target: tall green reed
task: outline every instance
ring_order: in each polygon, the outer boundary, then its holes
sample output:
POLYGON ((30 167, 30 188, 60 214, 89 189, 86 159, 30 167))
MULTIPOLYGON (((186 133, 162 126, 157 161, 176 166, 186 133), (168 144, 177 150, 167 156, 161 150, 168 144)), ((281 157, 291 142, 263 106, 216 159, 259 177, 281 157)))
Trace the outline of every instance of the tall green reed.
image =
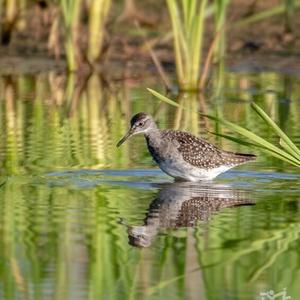
POLYGON ((226 43, 226 36, 225 25, 226 19, 227 7, 230 1, 231 0, 216 0, 214 1, 215 7, 214 11, 215 27, 215 35, 218 35, 218 41, 216 44, 214 51, 214 61, 218 61, 225 57, 226 43))
POLYGON ((80 35, 84 33, 81 17, 81 11, 83 10, 85 3, 81 0, 76 1, 70 0, 59 0, 59 6, 61 10, 65 36, 64 42, 68 71, 77 71, 81 68, 81 63, 85 60, 92 66, 100 57, 103 46, 103 42, 105 31, 105 24, 111 3, 111 0, 92 0, 87 3, 88 7, 88 25, 87 34, 88 38, 87 44, 84 48, 80 44, 84 42, 84 38, 80 35))
POLYGON ((102 48, 105 32, 105 24, 111 3, 111 0, 95 0, 90 2, 89 13, 88 36, 89 34, 88 47, 88 59, 91 64, 100 58, 102 48))
POLYGON ((172 24, 174 44, 177 79, 180 90, 199 90, 200 67, 202 52, 202 46, 205 21, 205 11, 207 7, 207 0, 197 1, 199 0, 167 0, 167 4, 172 24))
POLYGON ((71 0, 59 0, 64 28, 64 44, 68 70, 70 71, 74 71, 78 69, 79 65, 78 43, 80 14, 81 10, 82 1, 80 0, 75 1, 71 0))

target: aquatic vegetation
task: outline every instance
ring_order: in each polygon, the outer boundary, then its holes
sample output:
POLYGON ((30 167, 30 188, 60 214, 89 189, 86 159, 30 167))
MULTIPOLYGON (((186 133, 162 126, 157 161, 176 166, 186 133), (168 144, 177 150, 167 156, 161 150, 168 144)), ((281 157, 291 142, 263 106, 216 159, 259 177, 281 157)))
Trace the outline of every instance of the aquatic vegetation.
POLYGON ((214 11, 215 27, 215 35, 219 35, 217 37, 218 41, 216 44, 214 51, 214 57, 215 61, 218 61, 225 57, 226 45, 226 33, 225 26, 226 20, 227 8, 230 2, 230 0, 215 0, 214 3, 215 7, 214 11))
MULTIPOLYGON (((57 60, 64 52, 68 71, 81 70, 83 65, 90 69, 103 58, 103 54, 107 48, 106 39, 109 35, 106 31, 106 24, 109 18, 111 26, 117 28, 118 22, 135 20, 142 23, 143 17, 136 13, 127 11, 136 5, 131 1, 125 1, 124 14, 120 13, 119 8, 123 3, 114 3, 110 0, 92 0, 88 1, 82 0, 74 1, 70 0, 28 1, 7 0, 0 2, 0 11, 1 15, 0 32, 2 45, 9 45, 14 32, 22 32, 22 37, 29 35, 28 30, 36 27, 35 38, 43 38, 37 42, 43 44, 48 40, 48 49, 50 54, 54 54, 57 60), (114 13, 110 14, 112 5, 114 5, 114 13), (34 12, 34 18, 31 17, 34 12)), ((285 26, 287 32, 294 32, 296 11, 300 6, 300 1, 294 0, 284 0, 281 4, 270 7, 263 11, 255 11, 232 22, 228 22, 227 13, 230 0, 215 0, 210 2, 206 0, 167 0, 156 6, 164 10, 168 9, 173 33, 168 32, 168 37, 173 35, 177 81, 180 90, 196 90, 203 89, 203 84, 198 84, 201 76, 201 66, 205 60, 203 56, 203 40, 207 33, 205 29, 208 18, 214 29, 209 31, 213 41, 211 47, 213 54, 214 62, 222 61, 226 53, 226 40, 227 30, 231 28, 241 28, 246 25, 276 16, 285 26)), ((145 28, 145 41, 149 41, 152 33, 145 28)), ((164 33, 159 27, 158 36, 163 37, 164 33)), ((130 38, 130 28, 126 38, 130 38)), ((213 59, 208 59, 210 65, 213 59)))
POLYGON ((80 17, 81 7, 81 0, 76 1, 68 0, 60 0, 61 11, 64 28, 64 44, 65 52, 67 60, 67 64, 68 70, 73 71, 77 70, 79 66, 78 61, 79 55, 78 50, 79 52, 78 43, 78 34, 79 34, 78 30, 80 17))
POLYGON ((300 150, 291 140, 280 128, 258 105, 253 102, 252 101, 251 105, 253 109, 263 120, 272 130, 279 138, 279 145, 274 144, 247 129, 230 122, 224 120, 209 116, 208 117, 214 120, 219 121, 229 128, 233 131, 245 137, 251 141, 251 144, 243 140, 235 138, 233 139, 230 137, 224 136, 236 142, 241 143, 248 144, 256 147, 261 151, 287 162, 295 166, 300 168, 300 150))
POLYGON ((84 3, 82 0, 75 1, 69 0, 60 0, 60 7, 61 7, 65 38, 64 42, 68 68, 71 72, 79 69, 80 65, 85 58, 89 64, 93 64, 99 58, 102 51, 106 20, 109 10, 111 4, 111 0, 106 0, 96 1, 98 0, 89 1, 88 6, 88 43, 83 51, 83 47, 79 45, 80 39, 81 28, 80 18, 84 3))
POLYGON ((178 85, 181 90, 199 90, 200 67, 202 52, 202 46, 205 21, 205 14, 207 6, 207 0, 203 0, 199 1, 195 0, 181 1, 167 0, 168 9, 170 14, 172 24, 176 66, 176 70, 178 85))
MULTIPOLYGON (((209 115, 204 115, 208 118, 217 122, 220 122, 232 131, 247 138, 250 142, 237 138, 228 135, 218 134, 223 137, 233 141, 241 144, 250 146, 255 147, 259 150, 267 154, 289 163, 295 166, 300 168, 300 150, 273 120, 256 104, 252 101, 251 105, 253 109, 272 130, 279 138, 279 145, 272 143, 249 130, 241 126, 235 124, 224 119, 220 117, 216 117, 209 115)), ((153 90, 148 88, 149 92, 162 101, 177 107, 181 105, 165 96, 153 90)))
MULTIPOLYGON (((203 89, 205 80, 201 80, 200 85, 202 56, 203 41, 205 33, 205 20, 207 16, 214 15, 215 30, 214 33, 215 37, 211 45, 211 49, 214 55, 214 62, 222 62, 226 53, 226 30, 233 27, 238 28, 253 23, 258 22, 277 15, 282 15, 285 20, 287 31, 293 31, 294 15, 295 10, 300 7, 300 2, 291 0, 285 0, 284 4, 278 5, 235 21, 226 28, 226 16, 227 10, 230 0, 214 0, 210 6, 207 1, 203 0, 179 1, 167 0, 168 8, 171 19, 173 35, 177 81, 180 90, 196 90, 203 89)), ((204 73, 205 78, 208 67, 205 63, 211 63, 210 58, 205 62, 204 73)), ((210 52, 207 53, 209 58, 210 52)))
POLYGON ((90 63, 93 63, 99 59, 102 51, 105 32, 105 25, 111 4, 111 0, 95 0, 90 2, 89 7, 88 33, 88 51, 87 56, 90 63))

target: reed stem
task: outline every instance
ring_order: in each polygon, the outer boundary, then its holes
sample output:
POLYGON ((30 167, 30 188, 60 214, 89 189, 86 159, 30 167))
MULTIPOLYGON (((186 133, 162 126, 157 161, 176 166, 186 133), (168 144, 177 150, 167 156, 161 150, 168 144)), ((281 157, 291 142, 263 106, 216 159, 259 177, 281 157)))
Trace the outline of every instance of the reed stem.
POLYGON ((177 79, 180 90, 199 90, 199 84, 201 60, 205 17, 205 13, 207 6, 207 0, 167 0, 167 4, 171 20, 174 40, 174 44, 176 67, 177 79))

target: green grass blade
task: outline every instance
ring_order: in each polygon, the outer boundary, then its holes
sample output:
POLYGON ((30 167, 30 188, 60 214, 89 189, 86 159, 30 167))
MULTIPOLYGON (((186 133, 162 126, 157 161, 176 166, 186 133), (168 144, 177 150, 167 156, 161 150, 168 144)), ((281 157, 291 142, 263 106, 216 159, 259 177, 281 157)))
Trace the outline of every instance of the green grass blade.
MULTIPOLYGON (((234 23, 231 27, 238 27, 248 25, 252 23, 256 22, 275 16, 279 14, 283 14, 285 12, 286 8, 284 4, 280 4, 280 5, 274 7, 258 13, 251 16, 247 18, 242 19, 234 23)), ((296 8, 300 7, 300 1, 298 1, 294 3, 294 8, 296 8)))
POLYGON ((157 92, 152 89, 148 88, 146 89, 153 95, 162 101, 169 104, 174 105, 172 106, 183 108, 183 107, 174 101, 165 96, 164 96, 157 92))
POLYGON ((275 152, 269 150, 259 145, 245 141, 241 139, 226 135, 213 133, 213 134, 217 135, 226 139, 242 145, 259 148, 259 150, 269 155, 277 158, 293 165, 299 167, 300 165, 293 162, 280 155, 275 152))
POLYGON ((202 42, 204 29, 205 11, 207 2, 206 0, 202 0, 200 5, 200 9, 199 14, 198 16, 194 18, 193 27, 191 28, 192 32, 191 40, 191 57, 192 55, 191 64, 191 75, 190 75, 192 79, 196 80, 195 85, 197 84, 200 75, 199 68, 201 60, 202 46, 202 42))
MULTIPOLYGON (((274 157, 278 158, 291 164, 295 166, 300 167, 300 160, 286 151, 285 147, 287 147, 285 140, 281 139, 281 144, 284 150, 272 144, 263 138, 248 130, 240 126, 230 122, 224 119, 216 117, 210 115, 200 114, 203 116, 220 123, 224 125, 231 130, 247 138, 252 142, 248 143, 258 148, 262 151, 274 157)), ((147 88, 148 91, 160 100, 173 106, 182 108, 183 109, 187 109, 174 101, 149 88, 147 88)), ((236 142, 241 143, 241 140, 237 138, 231 138, 231 140, 236 142)), ((200 113, 199 111, 196 112, 200 113)))
POLYGON ((220 118, 218 118, 208 115, 203 115, 210 119, 220 122, 233 131, 249 139, 256 144, 257 144, 270 151, 276 153, 286 159, 300 166, 299 160, 298 160, 293 156, 267 141, 259 136, 248 130, 240 126, 220 118))
POLYGON ((186 1, 182 1, 183 17, 183 19, 184 23, 186 29, 188 25, 188 18, 189 6, 189 2, 191 1, 187 0, 186 1))
POLYGON ((211 6, 207 7, 208 0, 166 0, 170 17, 171 19, 174 44, 177 80, 180 90, 199 90, 200 68, 204 29, 205 20, 208 14, 207 10, 212 11, 211 6))
POLYGON ((179 78, 183 78, 184 74, 183 65, 183 60, 182 45, 181 45, 183 42, 181 37, 182 35, 180 32, 180 27, 178 23, 180 23, 180 17, 177 5, 175 1, 173 0, 167 0, 167 3, 169 12, 171 19, 173 30, 174 46, 175 50, 176 70, 178 79, 179 78))
POLYGON ((257 147, 257 144, 252 143, 245 141, 245 140, 234 137, 227 135, 213 132, 209 132, 212 134, 226 139, 245 146, 250 146, 257 147))
POLYGON ((254 101, 251 105, 257 114, 273 129, 284 142, 281 143, 281 146, 298 160, 300 160, 300 151, 298 148, 290 139, 279 127, 257 104, 256 103, 255 105, 254 101))
POLYGON ((260 148, 261 151, 269 155, 270 156, 276 157, 277 158, 288 163, 293 165, 297 167, 300 167, 300 163, 297 163, 288 159, 289 158, 284 157, 281 155, 266 148, 260 148))
MULTIPOLYGON (((287 149, 291 149, 289 147, 283 139, 280 139, 279 144, 283 147, 281 148, 287 149)), ((298 160, 300 164, 300 159, 298 159, 298 160)))
POLYGON ((189 0, 189 5, 188 10, 189 8, 188 15, 188 25, 190 28, 193 18, 194 18, 197 11, 197 0, 191 0, 190 2, 189 0))

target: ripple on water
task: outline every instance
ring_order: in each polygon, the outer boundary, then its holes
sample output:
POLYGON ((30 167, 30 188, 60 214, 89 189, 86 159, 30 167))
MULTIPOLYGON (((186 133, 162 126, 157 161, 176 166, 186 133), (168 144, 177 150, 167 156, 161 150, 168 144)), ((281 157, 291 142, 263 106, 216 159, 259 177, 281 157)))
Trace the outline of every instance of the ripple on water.
MULTIPOLYGON (((153 270, 160 270, 164 253, 173 253, 174 258, 183 258, 188 253, 192 258, 194 269, 199 268, 196 257, 200 252, 204 259, 203 270, 209 270, 224 264, 225 259, 234 266, 235 261, 247 265, 247 256, 263 255, 261 250, 265 247, 272 249, 272 243, 286 243, 288 237, 293 242, 293 236, 298 232, 299 178, 298 174, 288 174, 272 172, 258 172, 234 170, 223 174, 214 181, 197 183, 175 183, 159 170, 138 169, 138 170, 77 170, 50 173, 17 181, 10 177, 3 187, 7 195, 1 201, 1 211, 9 208, 15 221, 14 229, 3 226, 3 218, 0 227, 6 241, 5 246, 11 243, 11 230, 16 238, 14 242, 22 252, 16 256, 18 260, 34 261, 36 256, 47 268, 49 284, 58 276, 56 265, 63 265, 64 257, 68 257, 69 272, 80 274, 72 279, 73 284, 80 278, 87 281, 76 284, 76 288, 85 289, 90 279, 86 270, 97 273, 97 265, 105 258, 106 266, 117 264, 119 268, 131 268, 132 258, 139 253, 143 253, 141 257, 142 262, 153 270), (136 247, 148 249, 140 252, 136 247), (18 191, 17 197, 12 196, 18 191)), ((170 270, 166 279, 181 275, 170 270)), ((158 284, 153 277, 150 281, 152 285, 158 284)), ((142 286, 142 282, 138 279, 137 286, 142 286)), ((163 263, 168 265, 170 258, 163 263)), ((190 273, 186 271, 187 279, 190 273)))
MULTIPOLYGON (((91 187, 103 184, 107 184, 113 186, 126 186, 132 188, 150 189, 161 184, 165 184, 173 181, 174 180, 158 169, 135 169, 133 170, 77 170, 47 173, 44 177, 49 184, 59 185, 70 184, 79 188, 91 187)), ((238 171, 234 170, 222 174, 213 181, 211 181, 212 184, 221 183, 227 184, 234 188, 243 188, 248 190, 264 192, 272 191, 283 192, 291 191, 292 192, 300 192, 300 174, 293 174, 273 172, 238 171)))

